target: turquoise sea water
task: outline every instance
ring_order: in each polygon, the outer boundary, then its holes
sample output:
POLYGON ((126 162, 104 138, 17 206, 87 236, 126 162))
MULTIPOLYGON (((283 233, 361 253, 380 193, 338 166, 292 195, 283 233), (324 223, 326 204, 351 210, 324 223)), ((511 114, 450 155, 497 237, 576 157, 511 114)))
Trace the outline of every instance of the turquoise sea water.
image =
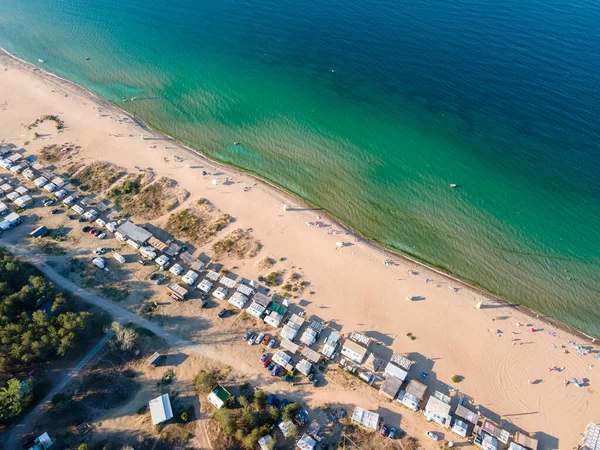
POLYGON ((0 45, 28 61, 45 60, 44 68, 84 86, 206 154, 256 173, 326 209, 368 237, 440 267, 464 279, 596 335, 600 335, 600 114, 600 6, 594 2, 549 1, 403 0, 304 2, 297 0, 158 1, 154 0, 1 0, 0 5, 0 45), (135 102, 121 101, 137 95, 135 102))

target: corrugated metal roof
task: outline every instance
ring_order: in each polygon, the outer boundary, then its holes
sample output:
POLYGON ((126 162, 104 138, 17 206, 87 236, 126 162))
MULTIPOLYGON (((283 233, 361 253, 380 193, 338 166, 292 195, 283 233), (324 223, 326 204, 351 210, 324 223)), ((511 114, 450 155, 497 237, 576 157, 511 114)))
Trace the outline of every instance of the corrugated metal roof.
POLYGON ((415 380, 410 380, 410 381, 406 389, 406 393, 413 395, 419 399, 422 400, 424 397, 427 388, 426 385, 415 380))
POLYGON ((380 393, 392 399, 396 398, 400 389, 402 384, 401 380, 395 377, 389 377, 385 379, 385 380, 380 389, 380 393))
POLYGON ((369 411, 357 406, 353 411, 352 420, 374 430, 377 430, 379 422, 379 414, 369 411))

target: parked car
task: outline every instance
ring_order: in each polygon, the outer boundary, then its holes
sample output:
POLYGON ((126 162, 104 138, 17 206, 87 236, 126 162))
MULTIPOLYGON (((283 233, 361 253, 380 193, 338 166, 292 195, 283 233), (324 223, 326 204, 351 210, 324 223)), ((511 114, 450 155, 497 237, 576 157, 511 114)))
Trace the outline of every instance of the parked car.
POLYGON ((70 214, 66 216, 70 219, 68 220, 75 220, 78 218, 75 216, 70 214))
POLYGON ((268 353, 263 353, 260 359, 260 361, 261 363, 267 360, 268 356, 268 353))
POLYGON ((381 436, 385 437, 386 436, 388 435, 389 430, 388 426, 384 424, 381 429, 380 432, 381 436))
POLYGON ((264 337, 264 333, 260 333, 257 337, 256 340, 256 344, 260 344, 262 341, 264 337))
POLYGON ((276 400, 276 396, 273 394, 269 394, 268 398, 267 399, 267 404, 269 405, 273 405, 274 401, 276 400))
POLYGON ((319 378, 315 376, 313 381, 313 385, 314 387, 318 387, 319 382, 319 378))
POLYGON ((275 339, 271 339, 268 344, 267 347, 270 348, 274 348, 276 343, 275 339))
POLYGON ((43 205, 47 207, 48 206, 50 206, 54 204, 54 200, 50 199, 47 199, 43 201, 43 205))
POLYGON ((429 431, 428 431, 425 433, 427 437, 435 441, 438 441, 439 439, 438 435, 436 433, 429 431))
POLYGON ((395 428, 391 428, 389 434, 388 438, 391 439, 395 439, 395 437, 397 430, 395 428))
POLYGON ((51 214, 57 214, 61 212, 61 209, 56 208, 52 210, 51 209, 51 214))
POLYGON ((208 299, 208 295, 205 293, 201 293, 200 296, 201 300, 206 301, 208 299))
POLYGON ((308 378, 309 381, 313 381, 315 378, 315 377, 314 373, 310 372, 312 373, 309 373, 308 378))
POLYGON ((271 373, 272 376, 277 376, 279 373, 281 369, 281 366, 277 365, 273 368, 273 369, 271 373))
POLYGON ((93 234, 95 237, 99 237, 102 233, 103 234, 101 230, 97 230, 97 228, 93 234))
POLYGON ((98 255, 98 256, 102 255, 106 253, 106 249, 102 248, 97 248, 99 249, 94 250, 94 254, 98 255))
POLYGON ((106 237, 106 233, 105 232, 103 232, 101 233, 97 236, 99 239, 104 239, 106 237))
POLYGON ((82 228, 82 232, 87 233, 91 230, 91 227, 87 226, 85 226, 82 228))
POLYGON ((275 363, 271 361, 267 366, 266 369, 269 371, 273 370, 274 366, 275 368, 275 363))
POLYGON ((78 222, 82 223, 87 222, 89 221, 86 218, 82 217, 81 216, 78 220, 78 222))
POLYGON ((94 228, 91 228, 88 230, 89 234, 93 234, 97 232, 98 230, 94 228))
POLYGON ((155 285, 159 285, 164 281, 164 277, 160 276, 162 277, 157 278, 155 282, 155 285))
POLYGON ((271 363, 271 361, 268 357, 265 361, 262 362, 264 363, 262 363, 265 368, 271 363))
POLYGON ((227 313, 227 309, 223 309, 218 313, 218 317, 220 318, 224 318, 227 313))
POLYGON ((263 338, 261 342, 261 344, 266 346, 269 342, 271 338, 270 335, 266 334, 263 338))
POLYGON ((254 344, 256 340, 256 336, 252 335, 248 341, 247 340, 248 344, 248 345, 252 345, 254 344))
POLYGON ((243 338, 244 342, 245 341, 249 340, 252 335, 253 334, 249 331, 247 332, 246 332, 243 338))

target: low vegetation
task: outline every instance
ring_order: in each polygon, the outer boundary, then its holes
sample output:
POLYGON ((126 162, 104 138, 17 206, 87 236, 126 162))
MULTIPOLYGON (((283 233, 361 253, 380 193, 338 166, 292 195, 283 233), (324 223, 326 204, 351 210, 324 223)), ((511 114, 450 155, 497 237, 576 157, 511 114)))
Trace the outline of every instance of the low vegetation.
POLYGON ((80 185, 81 190, 99 193, 107 189, 118 180, 125 175, 125 170, 107 162, 94 162, 83 167, 83 168, 73 175, 72 180, 75 183, 80 185))
POLYGON ((168 231, 180 239, 188 241, 198 245, 202 245, 209 239, 225 228, 232 222, 232 218, 227 214, 220 214, 215 217, 214 214, 207 212, 205 208, 199 207, 190 207, 171 215, 168 220, 166 228, 168 231))
POLYGON ((53 144, 44 146, 39 150, 38 155, 39 160, 43 162, 50 163, 54 163, 59 161, 63 159, 68 159, 77 154, 80 148, 72 143, 65 143, 60 146, 53 144))
POLYGON ((178 183, 174 180, 166 177, 162 177, 155 182, 150 184, 140 176, 132 181, 126 180, 122 187, 117 188, 115 199, 130 213, 146 220, 152 220, 161 216, 174 209, 182 203, 189 195, 187 191, 179 187, 178 183))
POLYGON ((240 229, 238 229, 229 233, 221 240, 213 244, 212 249, 217 257, 228 256, 235 256, 239 258, 250 258, 256 256, 260 249, 259 243, 252 237, 248 231, 240 229))
POLYGON ((60 130, 64 129, 65 124, 64 123, 64 122, 59 116, 55 115, 42 115, 42 116, 31 123, 27 125, 27 129, 31 130, 33 128, 42 123, 46 121, 51 121, 55 123, 56 129, 60 131, 60 130))

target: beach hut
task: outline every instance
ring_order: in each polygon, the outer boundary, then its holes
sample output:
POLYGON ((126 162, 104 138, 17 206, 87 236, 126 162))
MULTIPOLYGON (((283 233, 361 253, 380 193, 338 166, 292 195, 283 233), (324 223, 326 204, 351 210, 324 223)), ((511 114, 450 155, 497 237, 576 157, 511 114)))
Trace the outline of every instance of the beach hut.
POLYGON ((85 211, 81 206, 77 205, 73 205, 71 208, 72 210, 81 215, 85 213, 85 211))
POLYGON ((26 187, 21 185, 22 186, 18 186, 15 190, 15 192, 22 196, 28 193, 29 191, 30 190, 26 187))
POLYGON ((68 191, 64 189, 61 189, 54 193, 55 200, 59 200, 67 196, 68 195, 68 191))
POLYGON ((203 292, 205 293, 209 293, 213 286, 213 283, 207 279, 204 279, 199 283, 197 287, 203 292))
POLYGON ((303 356, 309 361, 313 363, 318 363, 320 359, 321 355, 317 352, 303 345, 299 353, 303 356))
POLYGON ((384 371, 386 376, 393 376, 398 378, 404 381, 408 374, 410 368, 414 362, 405 357, 394 352, 389 362, 386 366, 384 371))
POLYGON ((159 352, 154 352, 147 360, 148 365, 152 367, 156 367, 156 366, 161 359, 162 357, 159 352))
POLYGON ((357 406, 354 408, 352 416, 352 421, 373 430, 377 430, 379 427, 379 414, 369 411, 357 406))
POLYGON ((10 171, 16 174, 18 174, 22 172, 23 170, 27 168, 27 164, 25 163, 19 163, 12 166, 11 165, 10 171))
POLYGON ((277 329, 280 325, 282 320, 283 320, 283 316, 279 313, 275 311, 270 311, 270 313, 266 315, 263 321, 271 326, 277 329))
POLYGON ((273 362, 283 367, 287 367, 290 363, 292 359, 291 355, 290 355, 284 351, 280 350, 279 350, 273 355, 272 360, 273 362))
POLYGON ((57 188, 61 188, 65 185, 65 181, 62 178, 58 177, 54 177, 51 181, 57 188))
POLYGON ((15 200, 15 205, 19 208, 24 208, 32 204, 33 200, 29 195, 23 195, 15 200))
POLYGON ((27 168, 22 173, 25 178, 29 180, 33 180, 35 177, 35 173, 32 169, 28 168, 27 168))
POLYGON ((333 330, 325 340, 324 344, 320 352, 326 357, 331 359, 335 357, 340 345, 340 341, 341 337, 337 332, 334 331, 333 330))
MULTIPOLYGON (((266 295, 260 292, 258 292, 253 296, 253 301, 265 307, 266 308, 268 308, 271 303, 271 299, 266 295)), ((286 314, 279 311, 278 312, 283 315, 286 314)))
POLYGON ((299 331, 305 320, 305 319, 296 314, 293 314, 288 321, 288 323, 281 329, 280 335, 284 338, 293 341, 297 335, 299 331))
POLYGON ((231 278, 231 275, 227 274, 229 275, 225 275, 220 279, 219 283, 229 288, 233 288, 232 289, 236 286, 236 282, 234 278, 231 278))
POLYGON ((248 297, 241 293, 236 291, 230 298, 228 301, 231 305, 239 309, 242 309, 248 301, 248 297))
POLYGON ((193 271, 194 270, 190 270, 182 277, 182 281, 190 286, 194 284, 199 277, 199 274, 193 271))
POLYGON ((468 429, 469 427, 468 423, 461 420, 457 418, 455 418, 452 425, 451 431, 458 435, 462 437, 466 437, 468 433, 468 429))
POLYGON ((397 399, 401 404, 414 411, 418 410, 419 406, 425 395, 427 387, 422 383, 415 380, 410 380, 405 390, 401 391, 397 399))
POLYGON ((232 395, 224 388, 220 385, 217 385, 211 392, 208 396, 208 400, 217 408, 219 409, 223 407, 227 401, 232 395))
MULTIPOLYGON (((531 450, 537 450, 538 446, 538 440, 528 435, 518 431, 516 431, 513 437, 514 442, 519 445, 522 449, 531 450)), ((600 450, 600 426, 595 426, 597 427, 595 435, 596 437, 596 450, 600 450)))
POLYGON ((4 184, 0 185, 0 192, 4 195, 6 195, 12 191, 13 191, 13 186, 8 183, 2 183, 4 184))
POLYGON ((252 296, 255 292, 254 289, 249 286, 242 284, 240 284, 237 289, 238 292, 240 292, 248 297, 252 296))
POLYGON ((48 181, 45 177, 41 176, 34 180, 34 183, 36 187, 41 188, 47 184, 48 182, 48 181))
POLYGON ((182 273, 184 269, 181 265, 176 263, 172 266, 171 267, 169 270, 173 275, 178 276, 182 273))
POLYGON ((48 232, 48 231, 47 227, 43 226, 40 226, 30 233, 30 236, 36 238, 42 237, 46 235, 48 232))
POLYGON ((6 198, 8 201, 15 202, 21 195, 15 191, 11 192, 6 195, 6 198))
POLYGON ((169 262, 169 258, 165 255, 160 255, 153 261, 159 266, 160 270, 164 270, 166 266, 167 266, 169 262))
POLYGON ((212 281, 218 281, 220 277, 219 273, 216 272, 212 270, 209 270, 206 275, 206 278, 212 281))
POLYGON ((229 292, 227 288, 220 286, 214 291, 213 291, 212 295, 217 298, 221 300, 225 300, 229 292))
POLYGON ((155 425, 162 423, 173 418, 173 414, 168 393, 155 398, 149 402, 149 407, 151 415, 152 424, 155 425))
POLYGON ((131 239, 127 239, 126 241, 127 245, 128 245, 133 248, 137 250, 139 250, 141 247, 141 245, 137 242, 136 241, 131 239))
POLYGON ((306 376, 310 374, 312 368, 312 364, 308 361, 305 359, 301 359, 296 365, 296 369, 302 374, 306 376))
POLYGON ((99 213, 95 210, 93 209, 91 209, 84 213, 84 217, 90 221, 90 222, 94 220, 98 217, 99 213))
POLYGON ((197 272, 201 272, 205 268, 205 264, 200 261, 196 260, 194 260, 190 265, 191 269, 197 272))
POLYGON ((287 438, 291 435, 291 431, 293 428, 293 422, 289 420, 285 421, 283 421, 278 424, 278 427, 282 433, 285 438, 287 438))
POLYGON ((280 345, 282 348, 294 354, 298 351, 299 347, 300 346, 287 339, 282 339, 280 345))
POLYGON ((403 381, 395 377, 391 376, 385 379, 379 390, 380 394, 392 400, 396 398, 400 390, 403 381))
POLYGON ((6 214, 9 210, 9 209, 4 203, 0 202, 0 215, 2 215, 6 214))
POLYGON ((167 244, 163 242, 156 238, 156 237, 153 236, 149 238, 148 243, 149 245, 153 247, 157 250, 161 252, 165 250, 168 246, 167 244))
POLYGON ((184 287, 176 283, 170 283, 167 287, 167 291, 168 291, 170 295, 174 295, 177 299, 183 301, 186 297, 188 293, 188 290, 184 287))
POLYGON ((253 301, 250 305, 246 310, 247 313, 259 319, 262 318, 263 315, 266 309, 265 307, 253 301))
POLYGON ((349 339, 346 339, 342 347, 341 354, 352 361, 360 365, 364 360, 369 350, 362 344, 349 339))
POLYGON ((450 407, 451 398, 436 390, 430 397, 424 409, 424 414, 428 421, 433 421, 445 427, 450 427, 451 420, 450 411, 451 405, 450 407))
POLYGON ((52 183, 51 182, 44 185, 43 189, 50 193, 54 192, 54 191, 58 190, 58 187, 52 183))
POLYGON ((62 200, 62 203, 68 206, 72 204, 76 201, 76 197, 72 195, 69 196, 62 200))

